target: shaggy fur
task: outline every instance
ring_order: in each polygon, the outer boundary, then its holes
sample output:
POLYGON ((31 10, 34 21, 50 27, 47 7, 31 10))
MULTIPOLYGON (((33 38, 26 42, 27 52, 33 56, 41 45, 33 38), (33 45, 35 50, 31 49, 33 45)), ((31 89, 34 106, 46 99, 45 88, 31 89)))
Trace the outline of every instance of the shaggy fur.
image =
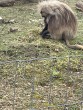
POLYGON ((81 49, 79 48, 83 49, 83 46, 77 45, 71 45, 68 43, 68 39, 69 40, 75 37, 76 32, 77 28, 77 21, 75 16, 74 13, 69 6, 62 2, 56 1, 57 0, 53 1, 44 1, 39 3, 38 5, 38 9, 42 16, 43 17, 44 17, 48 25, 48 30, 50 34, 51 38, 56 39, 64 39, 68 47, 76 49, 81 49))

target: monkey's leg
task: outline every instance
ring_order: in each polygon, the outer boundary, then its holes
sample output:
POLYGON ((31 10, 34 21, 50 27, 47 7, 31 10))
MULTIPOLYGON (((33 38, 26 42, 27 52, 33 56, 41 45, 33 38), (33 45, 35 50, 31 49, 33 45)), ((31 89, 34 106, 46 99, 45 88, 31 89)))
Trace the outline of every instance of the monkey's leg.
POLYGON ((48 29, 48 25, 46 25, 44 29, 43 28, 42 32, 40 32, 40 35, 44 35, 42 34, 48 29))

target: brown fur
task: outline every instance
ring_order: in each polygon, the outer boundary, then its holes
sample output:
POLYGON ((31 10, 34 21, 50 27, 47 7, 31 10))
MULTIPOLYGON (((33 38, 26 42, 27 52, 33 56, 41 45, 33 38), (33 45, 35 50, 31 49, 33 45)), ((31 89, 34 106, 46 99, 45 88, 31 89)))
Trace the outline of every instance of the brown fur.
POLYGON ((56 39, 64 39, 66 43, 67 46, 74 49, 83 49, 83 46, 81 45, 70 45, 68 41, 69 40, 74 38, 76 33, 77 27, 77 22, 76 17, 70 7, 64 3, 60 2, 55 0, 56 1, 44 1, 39 3, 38 5, 38 9, 40 12, 43 18, 44 16, 46 19, 46 21, 48 25, 48 30, 51 36, 51 38, 56 39))

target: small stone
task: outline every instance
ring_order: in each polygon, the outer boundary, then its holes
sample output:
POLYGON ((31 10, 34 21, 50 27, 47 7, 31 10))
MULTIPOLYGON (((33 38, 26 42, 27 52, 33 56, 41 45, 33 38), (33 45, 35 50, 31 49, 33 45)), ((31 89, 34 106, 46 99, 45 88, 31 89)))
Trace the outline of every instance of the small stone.
POLYGON ((15 22, 15 20, 13 19, 9 20, 4 20, 4 24, 8 24, 9 23, 14 24, 15 22))
POLYGON ((0 6, 2 7, 13 6, 15 4, 15 0, 0 0, 0 6))
POLYGON ((55 52, 59 52, 59 49, 55 49, 55 52))
POLYGON ((17 32, 18 30, 19 29, 15 27, 11 27, 10 30, 10 32, 17 32))
POLYGON ((12 19, 7 22, 11 23, 14 23, 15 21, 16 20, 12 19))
POLYGON ((0 19, 0 24, 4 22, 4 20, 1 16, 0 19))

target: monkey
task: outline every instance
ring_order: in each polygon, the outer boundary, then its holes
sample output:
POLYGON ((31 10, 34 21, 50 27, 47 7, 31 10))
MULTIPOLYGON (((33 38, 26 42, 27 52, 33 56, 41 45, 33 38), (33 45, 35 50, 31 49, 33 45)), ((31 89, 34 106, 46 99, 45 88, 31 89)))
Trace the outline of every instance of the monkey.
POLYGON ((83 50, 83 45, 77 45, 79 44, 72 45, 69 43, 69 39, 70 40, 72 39, 76 37, 75 36, 77 29, 77 20, 75 15, 71 8, 66 4, 62 2, 56 0, 54 1, 43 1, 38 4, 38 9, 41 15, 44 19, 45 27, 41 33, 42 37, 45 38, 45 35, 48 33, 44 33, 47 31, 49 33, 50 37, 51 38, 57 40, 62 40, 62 38, 65 42, 65 43, 69 48, 74 49, 79 49, 83 50))

